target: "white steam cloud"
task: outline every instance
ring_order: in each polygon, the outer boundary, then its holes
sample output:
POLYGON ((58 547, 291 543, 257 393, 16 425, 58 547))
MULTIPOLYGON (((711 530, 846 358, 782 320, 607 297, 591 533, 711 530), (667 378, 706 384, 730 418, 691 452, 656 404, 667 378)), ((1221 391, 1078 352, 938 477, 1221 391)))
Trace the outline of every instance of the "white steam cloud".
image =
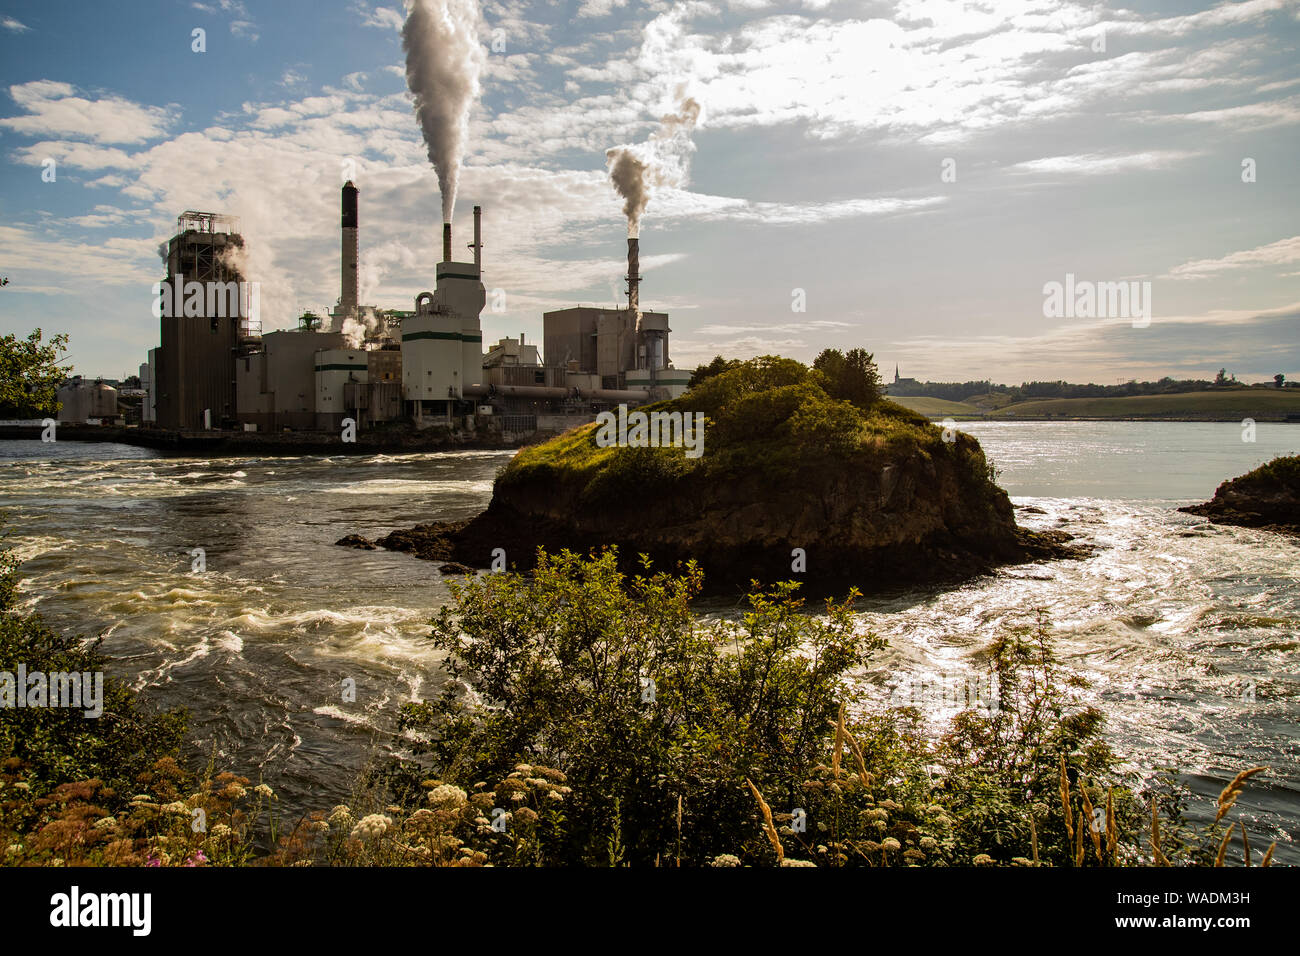
POLYGON ((684 187, 688 182, 690 154, 696 149, 690 137, 702 111, 696 100, 688 97, 683 100, 677 112, 662 117, 659 130, 643 144, 614 147, 606 151, 606 162, 612 184, 624 201, 623 209, 628 221, 628 237, 638 237, 640 218, 648 204, 654 187, 684 187))
POLYGON ((461 160, 465 151, 470 111, 479 94, 483 49, 478 39, 480 13, 477 0, 413 0, 402 31, 408 85, 415 99, 415 110, 421 127, 429 158, 437 173, 441 193, 443 222, 451 222, 455 201, 461 160))

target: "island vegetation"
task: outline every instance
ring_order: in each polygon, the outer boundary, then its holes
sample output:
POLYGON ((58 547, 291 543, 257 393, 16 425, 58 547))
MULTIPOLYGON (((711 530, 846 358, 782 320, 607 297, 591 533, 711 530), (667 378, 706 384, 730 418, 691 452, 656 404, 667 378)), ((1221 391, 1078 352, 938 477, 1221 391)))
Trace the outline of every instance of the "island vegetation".
MULTIPOLYGON (((694 561, 713 590, 741 593, 755 580, 771 584, 794 576, 821 597, 853 586, 865 592, 924 581, 961 580, 1004 564, 1081 554, 1064 533, 1032 532, 1016 526, 1012 506, 975 438, 954 429, 943 428, 884 397, 869 352, 824 352, 812 368, 778 355, 761 357, 712 373, 679 398, 645 407, 647 416, 704 416, 704 452, 694 457, 682 445, 639 446, 602 441, 599 424, 583 425, 549 441, 522 449, 497 476, 488 510, 468 522, 434 522, 391 533, 375 543, 433 560, 486 568, 495 553, 527 571, 539 547, 551 552, 617 546, 626 571, 635 568, 639 555, 648 555, 658 567, 672 569, 694 561)), ((338 543, 365 548, 370 542, 357 534, 338 543)))

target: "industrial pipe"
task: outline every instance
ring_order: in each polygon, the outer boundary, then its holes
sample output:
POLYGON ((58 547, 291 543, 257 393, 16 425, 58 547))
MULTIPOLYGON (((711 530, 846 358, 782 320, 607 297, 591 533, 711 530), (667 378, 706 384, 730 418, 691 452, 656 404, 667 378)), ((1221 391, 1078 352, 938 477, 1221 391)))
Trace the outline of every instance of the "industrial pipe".
POLYGON ((451 262, 451 244, 452 240, 451 233, 451 223, 446 221, 443 225, 443 262, 451 262))

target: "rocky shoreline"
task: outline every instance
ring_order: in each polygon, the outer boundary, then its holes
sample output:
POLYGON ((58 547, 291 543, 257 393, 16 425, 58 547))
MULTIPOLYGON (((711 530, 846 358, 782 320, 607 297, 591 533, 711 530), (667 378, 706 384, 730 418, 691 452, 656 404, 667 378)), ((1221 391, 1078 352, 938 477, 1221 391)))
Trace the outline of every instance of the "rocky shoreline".
POLYGON ((1224 482, 1217 488, 1212 501, 1177 509, 1182 512, 1204 517, 1216 524, 1254 528, 1300 537, 1300 455, 1277 458, 1244 475, 1224 482))

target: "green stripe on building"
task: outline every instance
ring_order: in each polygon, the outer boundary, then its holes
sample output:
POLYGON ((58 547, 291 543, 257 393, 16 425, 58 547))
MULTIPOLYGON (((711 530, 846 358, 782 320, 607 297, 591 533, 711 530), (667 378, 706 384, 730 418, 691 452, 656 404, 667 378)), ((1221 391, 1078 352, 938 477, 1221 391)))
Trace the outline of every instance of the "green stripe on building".
POLYGON ((466 335, 461 333, 428 331, 404 333, 402 337, 403 342, 420 339, 445 340, 482 343, 482 335, 466 335))

